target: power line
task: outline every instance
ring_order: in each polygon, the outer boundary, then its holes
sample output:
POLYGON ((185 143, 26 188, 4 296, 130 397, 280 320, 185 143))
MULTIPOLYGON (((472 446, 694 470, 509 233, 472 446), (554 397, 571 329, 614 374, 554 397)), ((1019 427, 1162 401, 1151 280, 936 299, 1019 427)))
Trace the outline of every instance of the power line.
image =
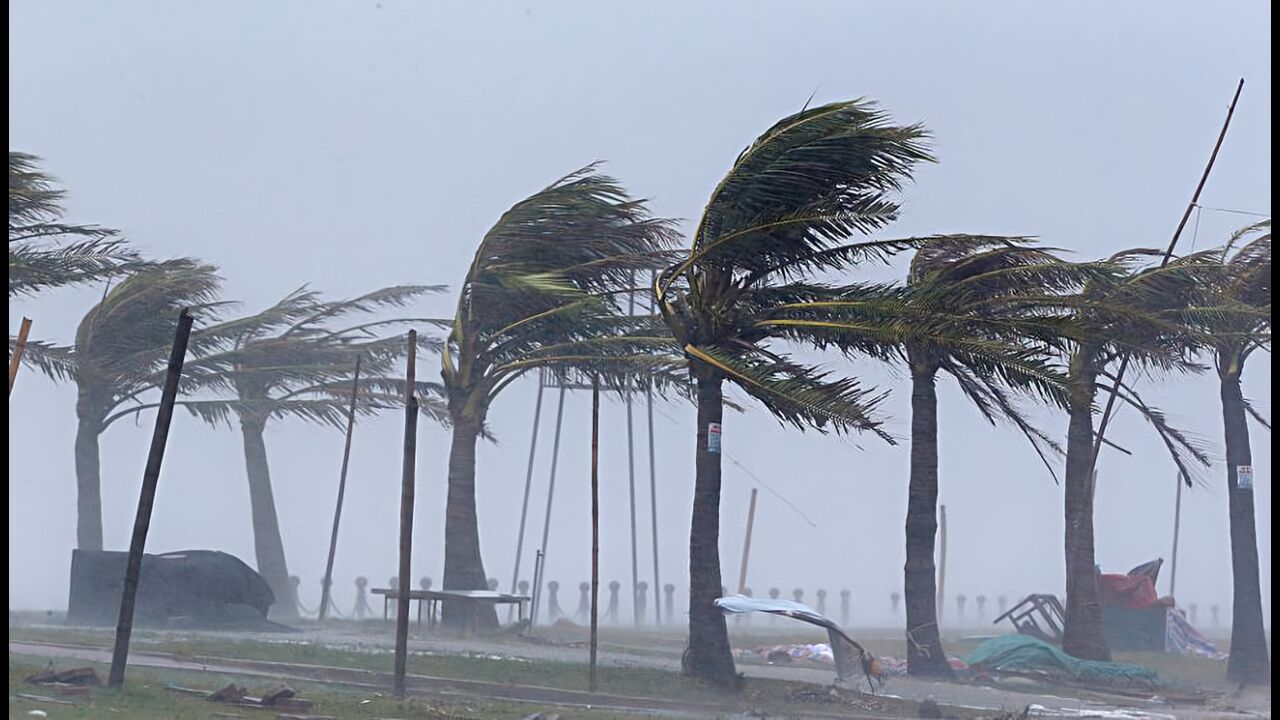
POLYGON ((1196 204, 1195 207, 1204 210, 1219 212, 1228 213, 1267 218, 1271 217, 1271 213, 1264 213, 1249 211, 1235 209, 1208 207, 1202 205, 1196 204))
MULTIPOLYGON (((796 505, 748 469, 734 456, 722 448, 721 452, 733 464, 764 489, 780 500, 804 520, 810 527, 819 528, 818 524, 813 521, 796 505)), ((671 415, 660 408, 654 407, 655 411, 677 425, 685 425, 682 421, 671 415)))

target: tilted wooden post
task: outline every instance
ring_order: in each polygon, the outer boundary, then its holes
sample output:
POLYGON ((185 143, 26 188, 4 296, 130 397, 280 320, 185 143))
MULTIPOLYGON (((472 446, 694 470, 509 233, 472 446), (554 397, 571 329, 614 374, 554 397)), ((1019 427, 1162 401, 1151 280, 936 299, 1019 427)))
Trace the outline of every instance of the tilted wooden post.
POLYGON ((332 573, 335 560, 337 539, 344 499, 357 403, 361 361, 361 357, 357 356, 352 383, 351 400, 348 415, 344 450, 340 473, 340 480, 336 503, 326 568, 323 578, 321 603, 318 612, 318 621, 323 622, 326 618, 331 598, 332 573))
POLYGON ((146 539, 148 533, 158 481, 193 320, 185 307, 179 314, 175 339, 172 347, 140 493, 127 562, 108 684, 111 688, 120 688, 123 684, 134 617, 134 611, 146 539))
POLYGON ((22 355, 26 345, 32 321, 28 318, 24 317, 21 322, 20 329, 17 339, 13 356, 10 360, 9 366, 8 383, 8 392, 11 395, 14 386, 22 355))
POLYGON ((589 690, 595 692, 597 685, 598 611, 599 577, 599 478, 598 474, 599 456, 599 422, 600 406, 599 379, 593 377, 592 397, 591 488, 592 537, 590 627, 589 690))
POLYGON ((744 594, 746 586, 747 571, 753 528, 755 514, 757 503, 758 488, 752 488, 744 541, 744 547, 742 555, 739 582, 737 590, 738 594, 744 594))
POLYGON ((416 431, 418 407, 415 390, 416 331, 410 330, 408 334, 408 354, 406 380, 406 407, 402 475, 399 552, 399 580, 397 594, 397 612, 394 669, 394 688, 396 696, 404 697, 407 660, 407 640, 410 610, 412 532, 414 508, 416 448, 416 431))

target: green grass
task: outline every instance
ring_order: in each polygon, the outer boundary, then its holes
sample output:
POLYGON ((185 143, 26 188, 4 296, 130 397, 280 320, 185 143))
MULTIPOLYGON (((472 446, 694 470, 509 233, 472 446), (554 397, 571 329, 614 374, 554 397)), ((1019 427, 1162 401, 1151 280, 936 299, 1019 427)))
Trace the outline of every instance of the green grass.
MULTIPOLYGON (((236 706, 212 703, 201 698, 164 689, 169 683, 200 689, 214 690, 232 681, 258 692, 270 685, 264 678, 243 678, 190 671, 157 671, 130 669, 124 689, 118 692, 99 687, 87 696, 60 696, 49 688, 25 683, 23 679, 41 668, 26 658, 10 655, 9 670, 9 718, 31 720, 30 710, 44 711, 50 718, 67 719, 116 717, 134 720, 206 720, 220 712, 267 719, 275 714, 236 706), (50 697, 73 702, 69 705, 18 698, 17 693, 50 697)), ((356 719, 390 717, 420 720, 488 718, 521 718, 540 710, 551 712, 554 708, 541 708, 533 705, 480 700, 417 698, 400 701, 369 690, 351 690, 309 683, 289 683, 301 696, 316 703, 310 714, 356 719)), ((599 720, 618 717, 610 714, 590 713, 582 716, 599 720)), ((95 665, 104 677, 107 669, 95 665)), ((59 667, 70 666, 64 661, 59 667)))

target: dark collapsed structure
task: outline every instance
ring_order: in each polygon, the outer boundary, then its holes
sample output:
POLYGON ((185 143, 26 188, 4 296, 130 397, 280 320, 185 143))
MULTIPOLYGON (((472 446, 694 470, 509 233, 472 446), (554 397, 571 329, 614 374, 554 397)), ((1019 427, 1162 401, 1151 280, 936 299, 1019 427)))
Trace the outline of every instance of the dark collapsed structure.
MULTIPOLYGON (((184 627, 210 629, 282 630, 287 628, 267 620, 267 613, 275 598, 269 586, 261 576, 238 558, 222 552, 205 550, 191 550, 159 554, 147 554, 143 557, 135 615, 138 625, 156 627, 184 627)), ((87 625, 113 625, 117 623, 128 552, 74 550, 73 554, 67 620, 72 623, 87 625)))

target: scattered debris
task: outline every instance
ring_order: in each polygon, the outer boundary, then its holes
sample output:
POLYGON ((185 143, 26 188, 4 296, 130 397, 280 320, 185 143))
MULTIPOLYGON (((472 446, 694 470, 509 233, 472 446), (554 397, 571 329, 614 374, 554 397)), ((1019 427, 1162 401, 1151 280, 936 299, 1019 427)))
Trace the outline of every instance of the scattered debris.
POLYGON ((26 678, 25 682, 32 684, 51 685, 94 686, 102 686, 102 680, 93 667, 83 667, 70 669, 60 672, 56 671, 51 663, 47 668, 26 678))
POLYGON ((212 693, 207 695, 206 699, 213 702, 234 703, 242 701, 248 694, 248 689, 231 683, 212 693))
POLYGON ((536 712, 526 716, 522 720, 560 720, 560 715, 556 713, 549 714, 541 712, 536 712))
POLYGON ((919 704, 918 711, 918 717, 926 719, 939 719, 943 717, 941 710, 936 701, 931 698, 927 698, 919 704))
POLYGON ((63 705, 74 705, 75 703, 66 700, 62 700, 46 696, 40 695, 17 693, 15 697, 34 702, 39 702, 63 705))

